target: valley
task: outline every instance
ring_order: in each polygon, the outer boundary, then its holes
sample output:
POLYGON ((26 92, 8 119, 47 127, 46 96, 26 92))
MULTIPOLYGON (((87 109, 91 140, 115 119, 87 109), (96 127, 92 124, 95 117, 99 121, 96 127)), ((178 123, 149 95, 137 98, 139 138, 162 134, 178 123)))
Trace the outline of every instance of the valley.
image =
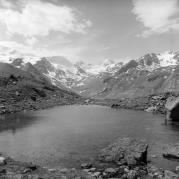
MULTIPOLYGON (((179 93, 178 89, 179 81, 178 71, 179 65, 179 54, 176 52, 166 52, 162 54, 148 54, 138 59, 132 60, 126 63, 116 62, 109 60, 105 60, 102 64, 98 65, 86 64, 80 61, 73 64, 65 58, 60 56, 47 57, 21 56, 0 55, 0 111, 1 115, 0 140, 0 147, 3 154, 1 157, 3 161, 0 167, 0 175, 12 177, 51 178, 99 178, 124 177, 129 178, 134 177, 148 177, 157 178, 171 176, 178 177, 174 170, 178 163, 178 146, 175 153, 173 144, 177 143, 178 135, 178 125, 164 125, 164 118, 168 112, 167 106, 169 99, 173 100, 178 99, 179 93), (117 147, 120 151, 120 160, 115 152, 117 147), (172 148, 168 151, 162 150, 169 145, 172 148), (133 153, 135 146, 140 150, 133 153), (116 138, 118 142, 110 145, 116 138), (171 160, 172 157, 177 158, 176 162, 171 160), (33 145, 31 146, 27 139, 30 139, 33 145), (127 152, 123 154, 124 146, 127 152), (112 156, 117 157, 113 159, 108 159, 112 156), (10 143, 11 147, 7 147, 10 143)), ((178 101, 175 105, 169 103, 170 112, 174 109, 174 116, 178 107, 178 101)))

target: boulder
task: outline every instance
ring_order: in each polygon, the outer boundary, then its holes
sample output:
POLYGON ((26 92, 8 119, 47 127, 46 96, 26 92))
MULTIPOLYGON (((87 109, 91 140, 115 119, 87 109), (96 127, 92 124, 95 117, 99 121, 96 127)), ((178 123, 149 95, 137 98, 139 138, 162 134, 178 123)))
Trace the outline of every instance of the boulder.
POLYGON ((177 165, 175 170, 178 175, 179 173, 179 165, 178 167, 177 165))
POLYGON ((179 143, 171 145, 167 145, 164 149, 163 156, 164 157, 168 159, 170 159, 173 160, 171 159, 178 160, 179 160, 179 143))
POLYGON ((7 164, 6 163, 6 158, 1 156, 0 157, 0 166, 7 164))
POLYGON ((147 150, 148 146, 145 142, 145 141, 133 139, 127 138, 121 138, 123 139, 119 139, 114 143, 110 145, 102 150, 99 156, 99 160, 105 162, 113 162, 117 163, 121 161, 125 161, 128 165, 133 165, 145 163, 147 162, 147 150))
POLYGON ((175 98, 173 97, 169 97, 171 98, 168 98, 166 103, 165 106, 167 113, 167 117, 168 119, 172 119, 174 121, 179 121, 179 116, 178 118, 179 114, 179 97, 175 98))

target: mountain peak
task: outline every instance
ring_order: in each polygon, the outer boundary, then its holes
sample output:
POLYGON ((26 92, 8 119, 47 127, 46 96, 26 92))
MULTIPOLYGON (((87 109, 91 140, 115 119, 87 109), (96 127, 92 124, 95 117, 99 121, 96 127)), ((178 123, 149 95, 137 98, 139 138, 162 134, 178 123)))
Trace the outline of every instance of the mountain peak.
POLYGON ((103 66, 107 66, 115 63, 113 60, 109 59, 105 59, 103 63, 102 64, 103 66))

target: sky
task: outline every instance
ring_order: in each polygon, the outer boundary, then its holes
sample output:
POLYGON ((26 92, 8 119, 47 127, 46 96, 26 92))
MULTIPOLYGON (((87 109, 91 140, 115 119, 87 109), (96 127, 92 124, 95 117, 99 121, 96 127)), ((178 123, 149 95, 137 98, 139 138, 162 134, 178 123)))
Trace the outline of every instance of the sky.
POLYGON ((11 50, 15 50, 23 53, 41 56, 52 56, 56 55, 63 56, 69 59, 73 62, 81 60, 91 63, 100 63, 107 59, 126 62, 130 59, 134 59, 151 52, 158 53, 168 50, 179 51, 179 0, 0 0, 0 49, 1 53, 11 50))

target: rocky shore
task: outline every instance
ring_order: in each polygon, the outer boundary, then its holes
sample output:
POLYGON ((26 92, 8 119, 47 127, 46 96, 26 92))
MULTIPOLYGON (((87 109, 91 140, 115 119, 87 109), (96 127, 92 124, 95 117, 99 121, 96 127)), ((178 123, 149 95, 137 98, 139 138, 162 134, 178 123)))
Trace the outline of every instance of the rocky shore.
POLYGON ((14 78, 9 80, 8 84, 6 86, 2 86, 2 88, 0 84, 0 115, 11 113, 13 113, 23 111, 38 110, 47 108, 61 105, 78 104, 83 104, 85 100, 85 99, 75 93, 69 91, 63 90, 51 85, 45 84, 39 84, 35 83, 35 85, 33 84, 27 84, 23 81, 18 82, 14 80, 14 78), (18 84, 21 83, 23 84, 18 84))
POLYGON ((48 98, 37 98, 35 101, 31 99, 26 99, 19 101, 15 101, 13 102, 5 101, 3 98, 0 105, 0 115, 12 113, 14 113, 22 111, 34 111, 49 108, 57 106, 67 105, 78 104, 84 104, 84 99, 76 97, 71 100, 67 99, 64 99, 62 100, 55 95, 48 98))
MULTIPOLYGON (((18 162, 7 156, 0 155, 0 178, 5 179, 57 179, 55 178, 62 179, 179 179, 179 166, 176 166, 175 171, 171 171, 162 169, 151 165, 148 161, 147 154, 148 146, 145 141, 127 138, 119 138, 116 142, 101 150, 96 160, 99 161, 94 164, 90 163, 86 163, 80 164, 81 169, 70 168, 59 168, 61 167, 51 169, 35 165, 31 163, 18 162)), ((174 148, 178 151, 175 152, 179 152, 178 148, 174 148)), ((171 148, 167 152, 172 151, 171 148)))
POLYGON ((124 98, 117 100, 107 100, 107 104, 111 106, 113 108, 133 109, 136 110, 143 110, 149 112, 159 113, 162 114, 166 114, 166 110, 165 105, 168 99, 171 98, 177 98, 179 95, 178 93, 170 92, 167 93, 157 94, 142 97, 132 98, 124 98))

